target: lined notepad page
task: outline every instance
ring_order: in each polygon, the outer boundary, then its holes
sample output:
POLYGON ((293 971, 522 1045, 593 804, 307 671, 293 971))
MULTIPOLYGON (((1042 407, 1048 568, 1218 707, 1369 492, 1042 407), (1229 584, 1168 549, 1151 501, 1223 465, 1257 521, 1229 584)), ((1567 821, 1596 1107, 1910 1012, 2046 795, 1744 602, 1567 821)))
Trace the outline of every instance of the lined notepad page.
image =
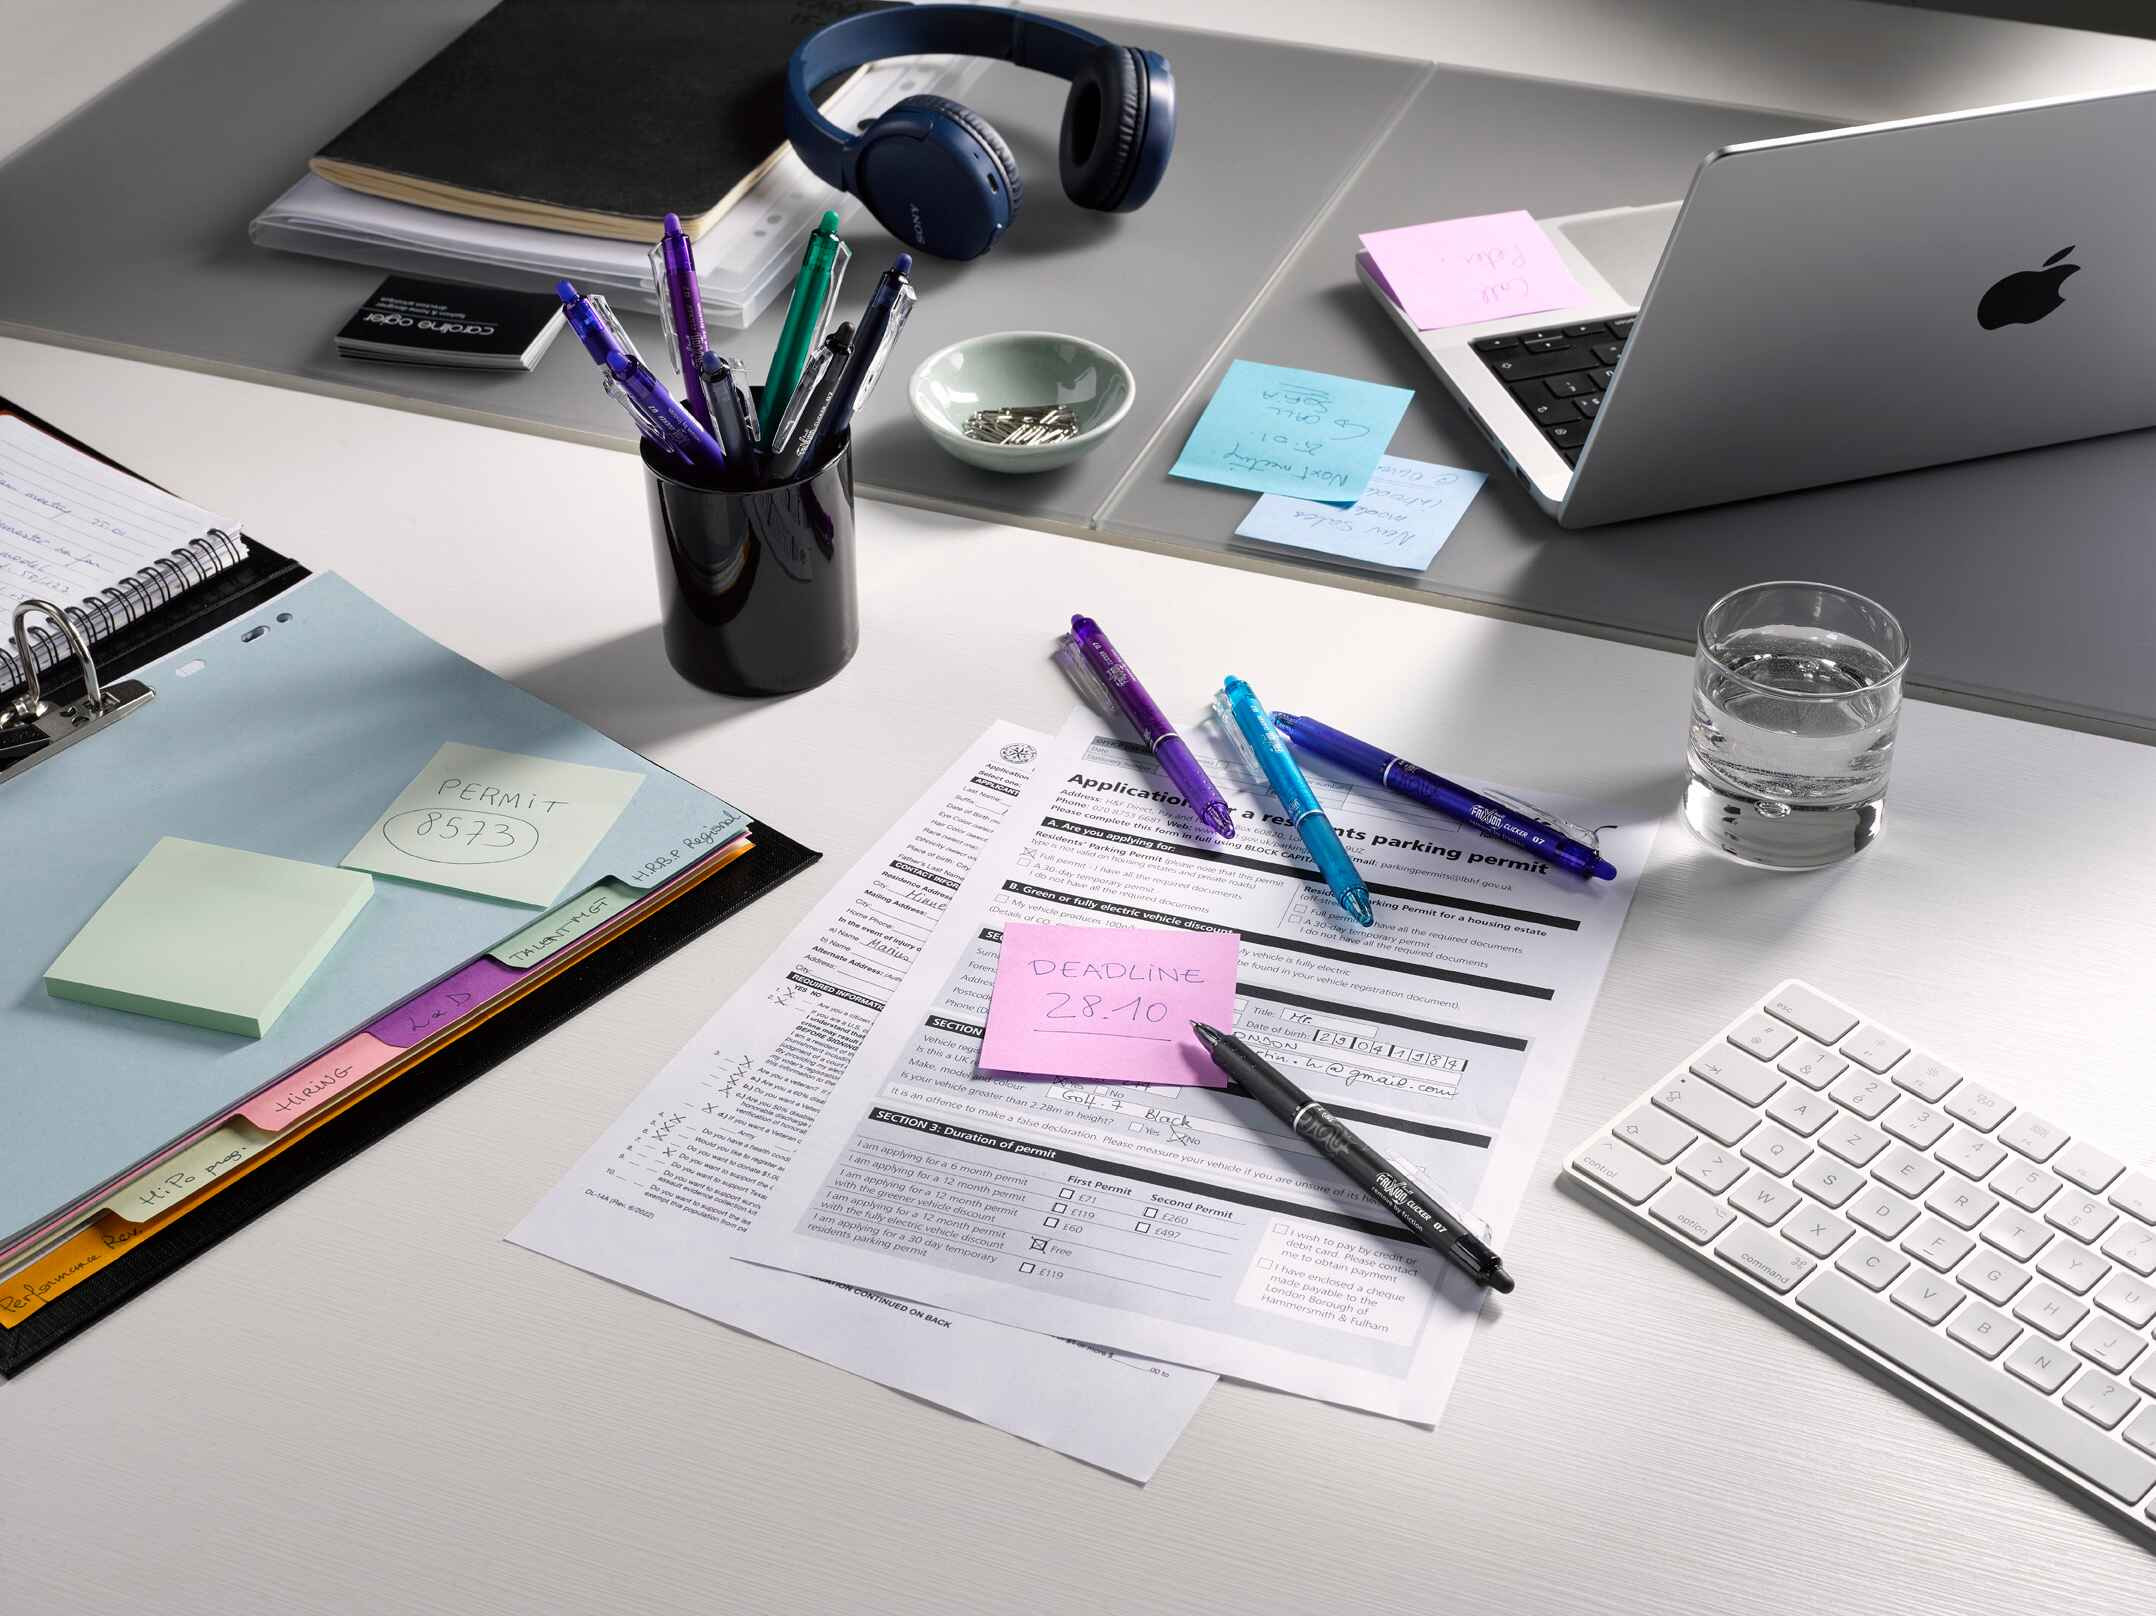
MULTIPOLYGON (((7 618, 24 598, 39 597, 64 606, 91 644, 242 558, 246 551, 236 529, 211 513, 75 450, 13 416, 0 416, 0 690, 20 682, 21 672, 7 634, 7 618)), ((67 654, 65 638, 39 618, 30 631, 40 668, 50 667, 67 654)))

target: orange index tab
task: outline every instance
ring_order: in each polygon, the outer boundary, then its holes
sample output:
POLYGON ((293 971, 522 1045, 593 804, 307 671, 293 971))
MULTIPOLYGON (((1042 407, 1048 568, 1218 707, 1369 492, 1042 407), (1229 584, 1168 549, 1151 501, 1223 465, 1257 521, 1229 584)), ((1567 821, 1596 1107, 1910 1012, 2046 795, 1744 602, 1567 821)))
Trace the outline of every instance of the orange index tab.
POLYGON ((295 1071, 242 1106, 236 1115, 257 1127, 275 1133, 325 1103, 365 1083, 392 1060, 404 1053, 363 1031, 295 1071))

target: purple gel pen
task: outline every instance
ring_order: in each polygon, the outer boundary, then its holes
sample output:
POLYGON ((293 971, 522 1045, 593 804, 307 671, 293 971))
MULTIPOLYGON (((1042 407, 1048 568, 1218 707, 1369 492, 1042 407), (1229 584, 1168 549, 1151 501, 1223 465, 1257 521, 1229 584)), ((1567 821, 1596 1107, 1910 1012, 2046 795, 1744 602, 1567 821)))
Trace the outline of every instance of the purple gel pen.
POLYGON ((1227 803, 1189 749, 1098 625, 1085 615, 1072 616, 1070 641, 1076 648, 1086 670, 1142 738, 1201 823, 1223 839, 1233 839, 1235 825, 1227 803))

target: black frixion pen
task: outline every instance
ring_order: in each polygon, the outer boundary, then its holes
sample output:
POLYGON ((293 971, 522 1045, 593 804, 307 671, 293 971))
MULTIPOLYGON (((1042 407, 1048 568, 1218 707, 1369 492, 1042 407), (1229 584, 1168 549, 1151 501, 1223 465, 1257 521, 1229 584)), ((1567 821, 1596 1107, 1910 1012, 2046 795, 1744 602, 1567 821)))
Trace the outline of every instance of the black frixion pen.
POLYGON ((1464 1219, 1444 1206, 1405 1171, 1349 1128, 1237 1037, 1195 1021, 1191 1026, 1216 1065, 1314 1147, 1349 1179, 1384 1206, 1422 1242, 1458 1266, 1480 1284, 1506 1294, 1515 1286, 1497 1254, 1468 1228, 1464 1219))

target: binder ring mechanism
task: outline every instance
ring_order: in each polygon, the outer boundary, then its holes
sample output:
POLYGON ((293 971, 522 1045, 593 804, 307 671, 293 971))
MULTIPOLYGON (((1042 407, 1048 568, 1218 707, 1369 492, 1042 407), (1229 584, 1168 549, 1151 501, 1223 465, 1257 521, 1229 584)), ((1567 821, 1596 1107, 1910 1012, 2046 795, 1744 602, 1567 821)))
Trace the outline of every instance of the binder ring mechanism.
POLYGON ((25 678, 21 695, 0 712, 0 728, 30 728, 37 736, 22 747, 0 746, 0 773, 20 773, 93 733, 112 724, 154 698, 154 692, 138 680, 123 680, 105 686, 80 628, 58 604, 33 597, 20 603, 13 612, 12 639, 25 678), (57 707, 44 699, 40 669, 28 628, 32 614, 44 615, 64 636, 77 661, 84 687, 81 698, 57 707))

